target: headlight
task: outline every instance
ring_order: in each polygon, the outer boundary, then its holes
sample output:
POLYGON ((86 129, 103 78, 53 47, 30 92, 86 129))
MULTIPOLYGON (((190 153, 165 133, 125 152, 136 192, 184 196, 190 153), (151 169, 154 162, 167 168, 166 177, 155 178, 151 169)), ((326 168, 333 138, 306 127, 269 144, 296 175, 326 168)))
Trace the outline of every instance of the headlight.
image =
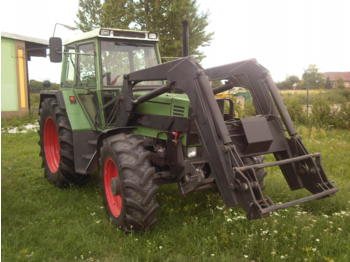
POLYGON ((100 35, 105 36, 109 36, 110 34, 110 30, 106 29, 101 29, 100 31, 100 35))
POLYGON ((187 150, 187 156, 188 158, 192 158, 197 156, 197 148, 195 147, 188 147, 187 150))
POLYGON ((157 33, 148 33, 148 38, 151 39, 157 39, 158 37, 157 33))

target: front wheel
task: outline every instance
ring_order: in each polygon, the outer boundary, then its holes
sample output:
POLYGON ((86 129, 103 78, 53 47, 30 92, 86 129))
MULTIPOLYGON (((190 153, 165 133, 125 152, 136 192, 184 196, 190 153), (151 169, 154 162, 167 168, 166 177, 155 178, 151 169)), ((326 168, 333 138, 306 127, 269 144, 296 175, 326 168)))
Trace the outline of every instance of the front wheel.
POLYGON ((123 133, 107 137, 103 142, 100 152, 100 182, 102 195, 107 212, 111 222, 127 232, 132 231, 147 231, 156 221, 156 211, 159 206, 156 200, 157 185, 153 182, 155 169, 152 167, 148 158, 149 154, 144 148, 142 144, 142 139, 133 135, 123 133))

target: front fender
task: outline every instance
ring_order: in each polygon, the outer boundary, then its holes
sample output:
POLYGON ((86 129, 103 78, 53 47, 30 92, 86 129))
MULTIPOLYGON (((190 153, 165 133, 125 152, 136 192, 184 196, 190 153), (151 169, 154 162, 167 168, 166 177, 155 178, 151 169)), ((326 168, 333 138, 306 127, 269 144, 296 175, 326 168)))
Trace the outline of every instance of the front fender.
POLYGON ((102 131, 98 136, 97 139, 95 152, 91 155, 91 159, 90 159, 86 168, 86 173, 89 173, 96 169, 98 166, 98 160, 100 156, 100 148, 104 139, 110 136, 124 132, 129 132, 134 129, 136 128, 134 127, 117 127, 119 128, 114 128, 102 131))

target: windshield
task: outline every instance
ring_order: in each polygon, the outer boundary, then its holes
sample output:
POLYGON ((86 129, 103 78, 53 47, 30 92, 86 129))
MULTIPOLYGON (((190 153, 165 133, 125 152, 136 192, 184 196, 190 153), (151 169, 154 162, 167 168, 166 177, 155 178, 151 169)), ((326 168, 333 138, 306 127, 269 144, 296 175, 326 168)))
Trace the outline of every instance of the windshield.
MULTIPOLYGON (((102 74, 103 78, 103 86, 107 87, 122 86, 123 82, 123 75, 135 71, 158 65, 158 61, 156 53, 156 48, 155 44, 151 43, 129 42, 112 41, 102 40, 101 45, 102 74)), ((154 81, 150 82, 141 82, 140 85, 159 85, 162 83, 158 81, 154 81)))

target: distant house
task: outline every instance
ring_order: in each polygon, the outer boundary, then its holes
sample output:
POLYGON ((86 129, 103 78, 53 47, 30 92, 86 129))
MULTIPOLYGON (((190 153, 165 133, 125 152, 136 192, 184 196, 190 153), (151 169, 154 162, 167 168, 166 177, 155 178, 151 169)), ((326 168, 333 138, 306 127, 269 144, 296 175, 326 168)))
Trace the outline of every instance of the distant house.
POLYGON ((346 88, 350 88, 350 72, 325 72, 324 74, 326 80, 328 78, 331 84, 332 88, 336 88, 336 82, 338 79, 342 79, 344 82, 345 89, 346 88))
POLYGON ((30 37, 2 32, 1 35, 1 117, 9 117, 23 115, 29 112, 29 100, 28 77, 28 62, 32 56, 46 57, 46 49, 48 45, 48 41, 30 37))

